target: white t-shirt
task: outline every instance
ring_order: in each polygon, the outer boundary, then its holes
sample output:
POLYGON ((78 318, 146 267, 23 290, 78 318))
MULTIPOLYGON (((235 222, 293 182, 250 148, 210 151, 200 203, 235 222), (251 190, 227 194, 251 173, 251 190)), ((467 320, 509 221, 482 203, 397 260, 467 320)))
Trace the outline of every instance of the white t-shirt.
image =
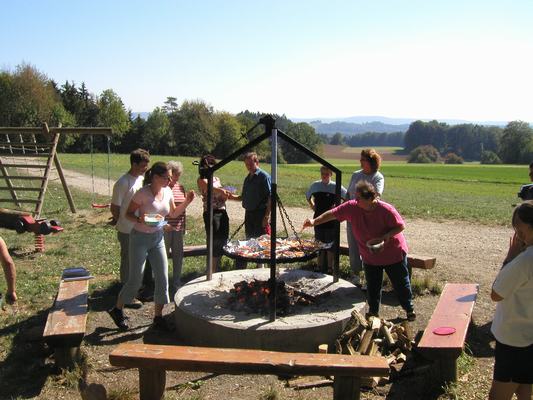
POLYGON ((353 173, 347 190, 349 199, 355 199, 355 189, 358 182, 365 180, 369 182, 374 186, 378 194, 382 196, 384 189, 384 178, 382 174, 378 171, 374 173, 368 175, 364 173, 362 169, 356 171, 353 173))
POLYGON ((126 218, 125 215, 133 196, 138 190, 142 188, 144 179, 142 175, 137 177, 133 176, 128 173, 126 173, 117 180, 113 187, 113 191, 111 203, 116 206, 120 207, 120 211, 119 218, 116 225, 116 229, 120 232, 128 234, 130 233, 134 225, 134 223, 126 218))
POLYGON ((499 271, 493 285, 493 290, 504 299, 496 303, 496 309, 492 324, 491 330, 496 339, 500 342, 510 346, 521 347, 525 347, 533 344, 533 246, 528 246, 525 251, 520 254, 499 271))
MULTIPOLYGON (((161 200, 157 200, 152 193, 150 185, 147 185, 138 191, 134 196, 132 200, 140 206, 138 210, 138 215, 149 214, 159 214, 165 217, 170 213, 170 203, 173 202, 173 195, 172 190, 168 187, 164 187, 162 191, 162 196, 161 200)), ((164 228, 161 227, 155 227, 149 226, 144 223, 139 223, 137 222, 133 224, 136 231, 147 233, 153 233, 164 228)))

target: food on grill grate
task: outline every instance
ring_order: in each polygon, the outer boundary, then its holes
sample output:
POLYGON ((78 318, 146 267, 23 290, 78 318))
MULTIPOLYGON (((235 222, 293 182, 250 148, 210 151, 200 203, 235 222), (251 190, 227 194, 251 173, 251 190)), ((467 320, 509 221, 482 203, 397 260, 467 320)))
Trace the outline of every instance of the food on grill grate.
MULTIPOLYGON (((333 243, 324 243, 310 239, 282 238, 276 238, 276 259, 296 259, 314 255, 317 251, 330 248, 333 243)), ((240 257, 250 259, 270 259, 271 245, 269 234, 263 236, 245 241, 236 241, 228 242, 224 248, 227 255, 235 257, 240 257)))

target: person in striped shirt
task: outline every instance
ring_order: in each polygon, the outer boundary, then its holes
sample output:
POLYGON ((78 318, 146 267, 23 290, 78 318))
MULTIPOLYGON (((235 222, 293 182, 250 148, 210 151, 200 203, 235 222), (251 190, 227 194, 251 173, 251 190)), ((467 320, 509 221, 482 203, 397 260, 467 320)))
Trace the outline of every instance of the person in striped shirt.
MULTIPOLYGON (((172 259, 173 268, 172 287, 175 293, 181 285, 181 280, 180 280, 183 262, 183 238, 186 228, 186 215, 184 211, 183 213, 174 218, 167 217, 168 224, 165 228, 164 237, 167 253, 172 259)), ((169 185, 172 191, 175 207, 186 201, 186 192, 184 187, 179 181, 183 171, 183 166, 181 162, 177 161, 169 161, 167 165, 171 172, 171 178, 169 185)))

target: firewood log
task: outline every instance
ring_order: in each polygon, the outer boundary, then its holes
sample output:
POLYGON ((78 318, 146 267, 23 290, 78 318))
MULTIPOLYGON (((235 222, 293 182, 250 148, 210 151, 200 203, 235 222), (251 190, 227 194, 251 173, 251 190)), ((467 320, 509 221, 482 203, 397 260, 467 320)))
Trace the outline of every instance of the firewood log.
POLYGON ((381 332, 384 337, 385 341, 391 346, 395 345, 395 341, 391 334, 389 327, 386 327, 388 326, 384 324, 381 328, 381 332))

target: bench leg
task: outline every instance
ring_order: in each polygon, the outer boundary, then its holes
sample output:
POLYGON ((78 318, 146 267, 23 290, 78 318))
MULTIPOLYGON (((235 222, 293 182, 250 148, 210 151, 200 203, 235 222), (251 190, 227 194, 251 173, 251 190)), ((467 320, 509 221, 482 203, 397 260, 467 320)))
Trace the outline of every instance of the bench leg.
POLYGON ((360 400, 360 385, 361 381, 360 377, 334 376, 333 395, 333 400, 360 400))
POLYGON ((58 369, 72 370, 75 366, 77 360, 79 359, 80 351, 79 347, 55 347, 54 352, 55 364, 58 369))
POLYGON ((166 382, 166 371, 162 369, 148 368, 139 368, 140 400, 159 400, 163 399, 164 395, 165 388, 166 382))
POLYGON ((444 357, 439 359, 440 375, 441 378, 444 383, 453 382, 457 382, 457 358, 451 357, 444 357))

